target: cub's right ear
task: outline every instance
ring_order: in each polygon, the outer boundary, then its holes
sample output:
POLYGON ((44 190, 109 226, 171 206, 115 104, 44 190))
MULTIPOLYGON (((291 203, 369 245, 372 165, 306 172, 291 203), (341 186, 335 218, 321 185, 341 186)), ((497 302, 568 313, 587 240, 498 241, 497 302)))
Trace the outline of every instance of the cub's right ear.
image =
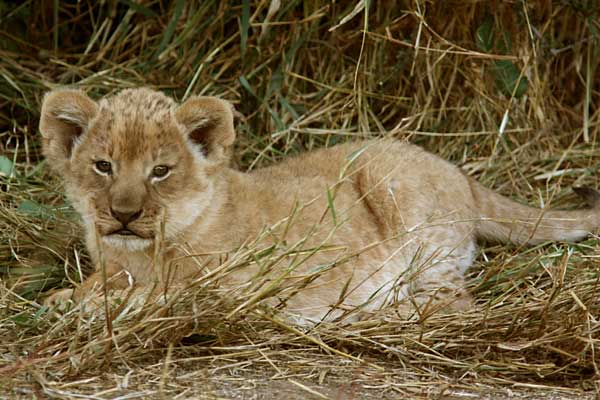
POLYGON ((39 127, 43 140, 43 152, 53 168, 61 171, 70 157, 74 143, 88 126, 90 121, 94 118, 98 110, 97 104, 84 93, 78 90, 56 90, 46 94, 43 101, 39 127))

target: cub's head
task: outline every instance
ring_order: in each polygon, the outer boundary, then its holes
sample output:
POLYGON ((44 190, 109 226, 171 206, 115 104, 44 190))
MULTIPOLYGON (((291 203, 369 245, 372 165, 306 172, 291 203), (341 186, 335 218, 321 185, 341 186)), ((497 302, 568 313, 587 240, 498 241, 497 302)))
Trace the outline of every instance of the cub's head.
POLYGON ((179 105, 161 93, 146 89, 130 89, 96 102, 79 90, 56 90, 45 95, 41 113, 40 129, 43 139, 43 150, 49 164, 64 180, 68 196, 77 210, 82 216, 88 232, 98 232, 104 244, 131 250, 147 248, 164 229, 164 238, 172 239, 200 218, 212 201, 219 174, 227 160, 226 155, 235 138, 232 109, 228 102, 212 97, 193 97, 179 105))

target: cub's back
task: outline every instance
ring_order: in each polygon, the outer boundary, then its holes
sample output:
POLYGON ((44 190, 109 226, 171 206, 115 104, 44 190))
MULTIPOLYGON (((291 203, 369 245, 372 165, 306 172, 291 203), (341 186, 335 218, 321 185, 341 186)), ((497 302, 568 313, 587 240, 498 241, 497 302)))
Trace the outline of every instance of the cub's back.
POLYGON ((292 209, 300 205, 307 205, 303 214, 304 221, 309 225, 322 222, 333 211, 340 220, 348 216, 347 228, 369 236, 367 232, 378 232, 379 239, 395 234, 398 230, 423 223, 435 215, 451 215, 454 220, 458 212, 463 219, 469 218, 473 200, 468 179, 458 167, 410 143, 389 139, 349 143, 305 153, 272 166, 254 171, 250 174, 257 188, 254 193, 259 196, 258 203, 264 205, 265 219, 273 222, 286 217, 292 209), (395 226, 402 222, 404 226, 395 226))

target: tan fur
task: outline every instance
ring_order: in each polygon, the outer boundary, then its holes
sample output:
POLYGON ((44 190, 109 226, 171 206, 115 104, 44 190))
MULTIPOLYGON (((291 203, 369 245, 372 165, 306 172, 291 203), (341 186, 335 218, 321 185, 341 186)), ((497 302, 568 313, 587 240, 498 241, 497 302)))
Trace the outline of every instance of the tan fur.
MULTIPOLYGON (((324 271, 301 291, 281 292, 279 300, 287 294, 286 310, 302 324, 335 317, 348 308, 360 306, 367 311, 408 298, 419 308, 433 301, 459 308, 470 307, 470 298, 463 288, 463 274, 473 261, 477 237, 527 244, 548 240, 578 240, 600 224, 598 209, 573 211, 544 211, 524 206, 488 190, 445 161, 409 143, 386 139, 341 145, 308 153, 251 173, 238 172, 226 166, 228 151, 235 138, 231 106, 220 99, 197 96, 180 105, 160 93, 143 88, 121 92, 96 103, 80 91, 55 91, 45 97, 40 124, 47 160, 63 178, 68 196, 84 221, 88 251, 97 263, 101 254, 111 267, 108 275, 122 275, 118 284, 123 288, 130 277, 138 286, 166 285, 168 280, 160 265, 173 266, 172 284, 187 282, 202 272, 199 265, 217 268, 220 258, 270 229, 257 247, 277 245, 281 255, 293 247, 311 255, 311 249, 321 248, 288 275, 286 282, 297 282, 319 267, 324 271), (123 226, 113 215, 141 212, 141 216, 127 225, 138 237, 110 234, 123 226), (156 164, 172 166, 172 174, 157 182, 149 175, 156 164), (113 174, 105 177, 94 169, 94 162, 101 160, 112 162, 113 174), (185 258, 183 249, 201 256, 185 258), (163 262, 155 263, 159 252, 163 262)), ((238 271, 223 285, 247 284, 258 271, 257 264, 238 271)), ((79 298, 104 280, 97 272, 74 295, 79 298)), ((290 255, 281 259, 276 274, 298 261, 290 255)))

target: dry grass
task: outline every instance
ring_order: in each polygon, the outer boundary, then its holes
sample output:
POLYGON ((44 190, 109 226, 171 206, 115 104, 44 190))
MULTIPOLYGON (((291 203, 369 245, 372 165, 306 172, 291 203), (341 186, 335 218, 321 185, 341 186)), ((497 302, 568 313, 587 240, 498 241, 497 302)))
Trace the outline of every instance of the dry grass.
MULTIPOLYGON (((567 206, 574 199, 569 188, 576 185, 598 186, 600 107, 600 29, 598 1, 527 2, 515 1, 474 2, 314 1, 243 1, 235 7, 219 1, 4 1, 0 1, 0 238, 0 397, 47 398, 194 398, 369 398, 499 396, 522 391, 532 398, 552 393, 574 398, 600 397, 600 246, 596 237, 578 244, 549 244, 530 249, 483 245, 478 263, 470 272, 471 289, 478 301, 478 309, 459 315, 398 315, 392 309, 356 324, 320 325, 309 331, 295 330, 258 302, 245 301, 262 290, 225 292, 216 285, 220 274, 193 282, 187 291, 168 294, 161 304, 111 302, 109 315, 72 310, 57 315, 35 302, 42 290, 79 280, 89 267, 76 219, 40 157, 37 128, 42 93, 58 85, 75 85, 99 96, 125 87, 152 86, 182 99, 192 93, 219 95, 234 102, 239 113, 236 164, 243 169, 258 168, 299 152, 359 137, 375 137, 390 131, 399 138, 406 138, 458 164, 481 181, 507 195, 537 205, 567 206)), ((269 253, 248 246, 224 264, 221 274, 233 273, 249 263, 269 260, 269 253)))

